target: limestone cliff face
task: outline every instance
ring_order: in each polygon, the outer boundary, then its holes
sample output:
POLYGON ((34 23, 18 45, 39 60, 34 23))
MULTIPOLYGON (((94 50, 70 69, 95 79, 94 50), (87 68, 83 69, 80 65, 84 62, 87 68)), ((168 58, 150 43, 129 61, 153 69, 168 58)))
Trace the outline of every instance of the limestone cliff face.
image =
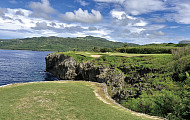
POLYGON ((46 56, 46 71, 47 71, 53 74, 59 78, 59 79, 68 80, 80 80, 91 81, 95 82, 106 83, 109 88, 110 89, 113 96, 120 94, 124 84, 125 77, 123 73, 110 68, 105 66, 97 66, 93 63, 86 61, 88 62, 83 62, 79 63, 73 58, 69 56, 62 54, 48 54, 50 55, 46 56))

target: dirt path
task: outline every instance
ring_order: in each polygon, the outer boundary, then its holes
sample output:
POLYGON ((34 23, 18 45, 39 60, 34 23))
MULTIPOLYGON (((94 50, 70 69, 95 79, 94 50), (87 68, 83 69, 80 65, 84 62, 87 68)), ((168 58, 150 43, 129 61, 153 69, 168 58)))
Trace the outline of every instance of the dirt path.
POLYGON ((91 55, 91 57, 98 58, 102 56, 103 55, 91 55))
POLYGON ((157 120, 167 120, 167 119, 156 116, 151 116, 143 113, 139 113, 126 108, 122 106, 116 102, 108 95, 107 86, 105 84, 95 83, 92 84, 96 84, 97 87, 97 84, 99 88, 102 88, 100 89, 96 88, 94 91, 95 94, 97 98, 107 104, 111 105, 111 106, 121 110, 125 110, 131 112, 131 114, 138 115, 136 116, 141 116, 157 120))

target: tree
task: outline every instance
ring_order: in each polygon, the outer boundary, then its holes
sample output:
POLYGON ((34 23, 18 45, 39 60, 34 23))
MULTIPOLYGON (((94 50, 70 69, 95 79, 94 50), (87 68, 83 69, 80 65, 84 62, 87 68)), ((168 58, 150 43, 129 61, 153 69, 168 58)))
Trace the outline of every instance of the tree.
POLYGON ((73 48, 73 52, 77 51, 76 50, 76 48, 73 48))
POLYGON ((126 50, 128 47, 129 46, 128 43, 127 43, 123 44, 123 46, 126 54, 126 50))

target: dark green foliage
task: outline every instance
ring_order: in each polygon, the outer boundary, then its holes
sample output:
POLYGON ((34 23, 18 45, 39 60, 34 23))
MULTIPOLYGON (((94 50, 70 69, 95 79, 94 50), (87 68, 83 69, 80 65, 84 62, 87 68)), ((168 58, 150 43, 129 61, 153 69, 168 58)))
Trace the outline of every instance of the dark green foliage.
POLYGON ((123 47, 118 49, 117 48, 118 52, 126 53, 130 53, 145 54, 155 54, 166 53, 170 54, 172 49, 176 49, 176 47, 168 47, 164 46, 166 47, 154 46, 140 46, 136 47, 123 47))
POLYGON ((190 115, 189 110, 190 112, 190 99, 188 99, 190 92, 184 91, 176 91, 176 92, 165 90, 161 90, 163 91, 152 91, 152 93, 153 95, 146 93, 148 92, 143 92, 143 93, 140 97, 135 99, 135 98, 132 99, 127 102, 123 101, 120 103, 127 107, 133 110, 140 112, 146 113, 152 115, 158 115, 169 119, 170 120, 177 120, 188 119, 189 115, 190 115))
POLYGON ((100 50, 95 47, 93 47, 92 51, 95 52, 100 52, 100 50))
POLYGON ((185 56, 176 61, 175 60, 174 67, 174 71, 178 73, 183 73, 187 71, 190 71, 190 55, 186 56, 185 56))
POLYGON ((184 47, 177 50, 173 50, 172 53, 174 58, 174 62, 173 60, 169 65, 168 63, 168 69, 166 69, 173 72, 173 80, 176 81, 184 82, 186 79, 188 84, 189 75, 190 71, 190 46, 186 46, 188 47, 184 47))
POLYGON ((113 51, 109 48, 101 48, 99 51, 103 53, 108 52, 109 52, 113 51))
POLYGON ((124 44, 123 47, 119 48, 116 48, 115 51, 125 53, 130 53, 145 54, 155 54, 166 53, 171 54, 172 50, 176 50, 180 47, 182 47, 186 45, 182 45, 170 43, 164 43, 162 44, 151 44, 138 46, 134 46, 132 47, 128 44, 124 44))
POLYGON ((187 44, 177 44, 174 46, 179 47, 184 47, 189 45, 187 44))
POLYGON ((188 72, 184 72, 186 73, 186 77, 185 84, 188 86, 190 86, 190 76, 188 72))
POLYGON ((3 42, 0 42, 0 49, 12 49, 23 50, 27 50, 46 51, 73 51, 73 48, 76 48, 76 50, 81 51, 90 51, 95 47, 96 49, 101 48, 115 48, 123 46, 123 43, 119 42, 112 42, 107 40, 103 38, 88 36, 86 37, 70 38, 52 37, 38 37, 21 39, 5 40, 0 40, 3 42))

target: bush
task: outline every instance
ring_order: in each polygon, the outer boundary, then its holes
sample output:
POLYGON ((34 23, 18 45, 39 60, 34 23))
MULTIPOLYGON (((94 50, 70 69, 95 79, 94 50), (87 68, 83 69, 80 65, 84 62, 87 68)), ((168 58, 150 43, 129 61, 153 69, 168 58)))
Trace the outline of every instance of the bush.
POLYGON ((109 48, 102 48, 101 47, 100 52, 104 52, 102 53, 106 52, 110 52, 113 51, 109 48))
POLYGON ((137 47, 126 47, 128 48, 124 47, 118 49, 117 48, 118 52, 126 53, 124 52, 129 53, 145 54, 155 54, 166 53, 170 54, 172 49, 177 49, 173 47, 168 47, 164 46, 166 47, 154 46, 141 46, 137 47))
POLYGON ((142 95, 139 98, 135 99, 134 98, 128 101, 129 102, 122 101, 121 104, 128 108, 129 108, 135 111, 140 112, 147 113, 151 115, 161 116, 166 118, 170 120, 180 120, 187 119, 187 118, 190 114, 190 101, 187 96, 190 95, 190 92, 184 91, 186 92, 178 92, 177 94, 171 91, 165 90, 160 91, 162 92, 154 92, 152 93, 153 95, 148 94, 144 91, 142 95), (182 98, 184 99, 181 99, 182 98))
POLYGON ((174 46, 179 47, 184 47, 188 45, 189 44, 177 44, 174 46))
POLYGON ((187 77, 187 73, 190 73, 190 55, 186 56, 184 56, 177 60, 171 62, 166 66, 164 67, 166 68, 165 71, 170 72, 174 73, 173 74, 172 77, 174 81, 184 82, 184 79, 185 81, 187 77))
POLYGON ((175 60, 177 60, 184 56, 190 55, 190 46, 186 46, 188 47, 185 47, 177 49, 173 49, 172 52, 173 55, 175 60))

